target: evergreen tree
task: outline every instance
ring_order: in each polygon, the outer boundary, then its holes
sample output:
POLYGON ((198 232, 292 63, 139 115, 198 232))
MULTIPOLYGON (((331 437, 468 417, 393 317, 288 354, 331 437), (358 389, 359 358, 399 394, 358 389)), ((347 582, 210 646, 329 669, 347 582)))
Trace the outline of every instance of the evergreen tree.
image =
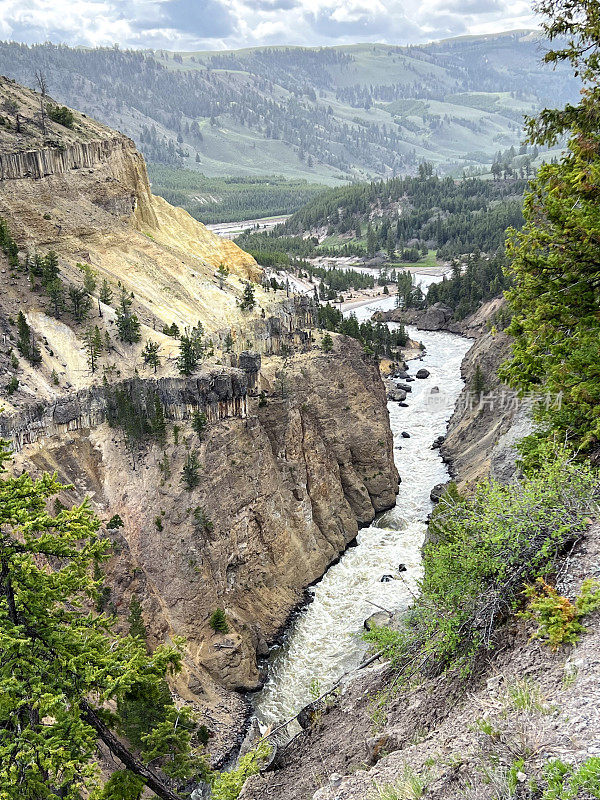
POLYGON ((140 324, 136 315, 132 311, 132 299, 122 288, 118 306, 116 310, 117 318, 116 322, 119 339, 124 342, 130 344, 139 342, 141 338, 140 324))
POLYGON ((103 304, 109 305, 112 303, 113 295, 112 290, 108 281, 106 278, 103 278, 102 283, 100 290, 99 297, 103 304))
POLYGON ((22 311, 19 311, 17 318, 17 328, 18 332, 17 347, 22 356, 28 360, 34 366, 39 364, 42 360, 41 353, 35 341, 34 335, 22 311))
POLYGON ((197 368, 199 360, 197 342, 190 336, 185 334, 180 337, 180 346, 178 359, 177 363, 180 374, 187 376, 191 375, 197 368))
POLYGON ((208 422, 207 416, 204 412, 196 411, 192 417, 192 427, 194 431, 198 436, 201 440, 204 436, 205 430, 207 426, 208 422))
POLYGON ((598 109, 600 102, 600 63, 598 59, 600 5, 596 0, 578 4, 565 0, 538 3, 538 9, 551 18, 543 26, 551 41, 558 40, 561 48, 547 53, 545 59, 548 63, 570 62, 583 79, 585 87, 578 106, 568 105, 563 109, 546 109, 528 123, 531 144, 551 144, 566 132, 570 133, 567 152, 555 163, 546 163, 539 170, 524 203, 525 226, 519 234, 513 232, 508 244, 514 286, 507 294, 514 315, 508 330, 514 339, 512 360, 501 370, 501 378, 520 390, 538 392, 543 398, 536 411, 541 428, 524 442, 523 449, 534 465, 541 438, 567 440, 577 449, 595 452, 600 446, 600 321, 598 314, 600 303, 600 204, 600 157, 598 147, 598 109))
POLYGON ((91 308, 91 300, 85 289, 74 286, 70 286, 68 290, 68 294, 71 307, 71 311, 76 321, 81 322, 86 318, 91 308))
POLYGON ((255 296, 255 291, 253 286, 250 282, 246 282, 243 292, 242 300, 239 307, 243 310, 251 310, 255 307, 256 303, 255 296))
POLYGON ((485 392, 485 379, 483 373, 479 364, 477 364, 472 383, 472 390, 474 394, 478 397, 485 392))
POLYGON ((225 613, 223 609, 217 608, 213 613, 209 619, 209 623, 212 629, 216 632, 227 634, 229 631, 229 627, 225 613))
POLYGON ((84 336, 85 349, 89 368, 93 374, 96 370, 98 358, 103 349, 103 337, 97 325, 93 329, 89 327, 84 336))
POLYGON ((52 305, 52 310, 55 317, 59 318, 65 307, 65 291, 62 282, 57 278, 56 278, 46 284, 45 288, 52 305))
POLYGON ((108 557, 109 540, 99 535, 100 524, 87 502, 70 509, 59 510, 53 517, 48 510, 48 499, 66 488, 48 473, 35 480, 25 471, 17 477, 6 477, 5 465, 9 457, 5 442, 0 445, 0 526, 0 638, 2 653, 0 668, 0 785, 7 800, 30 798, 37 800, 75 800, 101 789, 102 780, 95 764, 100 740, 116 760, 162 800, 180 800, 172 786, 205 773, 205 766, 191 751, 193 724, 186 709, 165 710, 162 724, 150 729, 138 755, 114 734, 122 725, 121 706, 127 695, 155 696, 169 672, 181 668, 181 654, 175 647, 161 647, 148 656, 144 643, 134 636, 119 637, 110 618, 89 610, 89 602, 97 597, 100 586, 93 576, 94 566, 108 557))
POLYGON ((57 254, 53 251, 49 251, 42 262, 42 284, 45 286, 57 279, 59 275, 58 258, 57 254))
POLYGON ((199 485, 200 481, 199 471, 200 463, 197 455, 194 451, 187 455, 182 471, 182 482, 187 490, 191 491, 199 485))
POLYGON ((145 643, 147 640, 147 631, 142 614, 142 607, 137 595, 133 594, 131 598, 129 616, 128 615, 129 631, 130 635, 141 640, 145 643))
POLYGON ((323 337, 321 344, 321 349, 326 353, 330 353, 333 348, 333 339, 328 331, 323 337))
POLYGON ((159 355, 160 345, 156 342, 149 340, 146 343, 142 353, 144 364, 153 368, 155 374, 160 364, 160 357, 159 355))
POLYGON ((221 262, 217 270, 217 274, 219 283, 219 288, 223 290, 224 282, 229 275, 230 271, 228 267, 221 262))
POLYGON ((367 230, 367 253, 370 257, 374 256, 377 249, 377 237, 375 232, 371 223, 369 222, 367 230))
POLYGON ((97 283, 97 277, 95 272, 89 264, 79 264, 77 265, 83 273, 84 289, 88 295, 92 295, 96 289, 97 283))

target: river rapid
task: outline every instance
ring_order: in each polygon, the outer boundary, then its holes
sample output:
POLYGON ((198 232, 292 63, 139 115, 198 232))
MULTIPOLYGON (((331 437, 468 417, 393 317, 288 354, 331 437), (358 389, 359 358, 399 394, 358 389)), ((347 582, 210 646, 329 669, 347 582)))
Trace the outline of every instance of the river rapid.
MULTIPOLYGON (((356 546, 350 547, 338 562, 331 566, 320 581, 310 589, 313 599, 294 619, 282 643, 273 649, 269 658, 269 677, 262 691, 255 695, 254 703, 259 724, 263 727, 289 718, 311 701, 317 689, 324 691, 346 672, 359 665, 367 650, 361 638, 365 619, 383 607, 392 611, 403 611, 413 598, 421 572, 421 549, 426 529, 426 520, 432 506, 429 496, 434 485, 448 480, 448 471, 437 450, 430 449, 433 441, 444 432, 463 384, 460 374, 461 362, 471 343, 467 340, 449 333, 419 331, 409 326, 407 330, 411 338, 421 341, 426 349, 423 359, 409 362, 409 375, 413 376, 421 366, 431 371, 428 379, 410 382, 412 391, 407 397, 408 408, 389 401, 390 423, 394 438, 394 458, 402 480, 396 507, 378 516, 372 525, 359 531, 356 546), (380 581, 383 575, 394 576, 387 582, 380 581), (399 573, 399 564, 404 564, 407 571, 399 573), (411 438, 401 437, 405 431, 411 438)), ((396 298, 386 298, 353 311, 360 321, 370 318, 375 310, 393 307, 396 298)))

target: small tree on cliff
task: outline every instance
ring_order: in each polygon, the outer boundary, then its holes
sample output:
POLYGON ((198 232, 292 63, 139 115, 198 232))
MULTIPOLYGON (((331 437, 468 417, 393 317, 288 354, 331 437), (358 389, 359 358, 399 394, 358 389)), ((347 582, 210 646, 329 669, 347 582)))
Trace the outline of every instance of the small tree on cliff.
POLYGON ((324 336, 321 343, 321 347, 324 353, 328 353, 332 351, 333 347, 333 339, 328 331, 324 336))
POLYGON ((246 282, 243 292, 242 300, 239 307, 243 310, 251 310, 255 307, 256 303, 255 296, 255 291, 253 286, 250 282, 246 282))
POLYGON ((22 356, 28 360, 34 366, 40 363, 42 359, 40 351, 35 341, 34 335, 22 311, 19 311, 17 318, 17 326, 18 332, 17 347, 22 356))
POLYGON ((140 341, 141 337, 139 321, 137 317, 132 311, 132 298, 122 289, 118 306, 116 310, 117 318, 117 327, 119 339, 126 343, 132 344, 140 341))
POLYGON ((188 712, 166 703, 160 724, 150 729, 138 756, 114 734, 120 728, 119 706, 130 695, 154 698, 163 689, 165 675, 180 668, 181 656, 175 647, 161 647, 149 656, 144 642, 134 636, 118 636, 110 618, 89 610, 98 597, 101 583, 94 578, 94 566, 108 557, 109 541, 99 535, 100 523, 86 501, 70 509, 60 509, 54 516, 49 512, 48 499, 65 488, 48 473, 35 480, 25 472, 16 477, 6 477, 5 465, 10 457, 5 442, 0 443, 0 677, 0 781, 5 799, 74 800, 101 790, 102 781, 96 763, 99 740, 126 770, 115 773, 113 788, 122 775, 134 775, 162 800, 179 800, 170 783, 203 774, 203 761, 193 755, 191 747, 191 721, 188 712))
POLYGON ((224 610, 218 607, 213 613, 210 618, 209 623, 212 629, 216 632, 224 633, 225 634, 229 632, 229 627, 224 610))
POLYGON ((160 354, 159 356, 160 345, 156 342, 150 340, 147 341, 142 353, 144 364, 153 368, 155 374, 160 364, 160 354))
POLYGON ((97 361, 103 349, 104 341, 98 326, 96 326, 92 329, 90 327, 84 336, 85 349, 89 368, 93 374, 97 366, 97 361))
POLYGON ((199 360, 198 349, 195 340, 190 336, 186 334, 181 336, 180 341, 180 347, 178 359, 178 369, 181 374, 187 376, 191 375, 197 368, 199 360))
POLYGON ((485 378, 482 370, 479 364, 477 364, 472 383, 472 390, 475 395, 479 397, 483 393, 485 392, 485 378))

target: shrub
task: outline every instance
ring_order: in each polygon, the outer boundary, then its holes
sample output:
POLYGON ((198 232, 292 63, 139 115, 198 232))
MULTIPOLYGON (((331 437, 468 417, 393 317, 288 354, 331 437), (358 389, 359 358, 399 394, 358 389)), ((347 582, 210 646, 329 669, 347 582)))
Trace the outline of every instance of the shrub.
POLYGON ((106 526, 108 530, 113 530, 122 527, 124 527, 124 523, 122 519, 119 514, 115 514, 108 522, 106 526))
POLYGON ((421 597, 407 615, 400 632, 378 627, 365 636, 401 671, 413 660, 425 672, 457 665, 469 672, 475 655, 483 648, 491 648, 495 625, 515 609, 523 584, 547 574, 564 546, 582 534, 588 523, 587 514, 600 495, 597 477, 592 469, 569 462, 563 454, 555 453, 538 474, 515 485, 506 486, 490 481, 479 486, 474 497, 469 500, 449 498, 438 506, 434 520, 437 541, 424 547, 424 576, 420 584, 421 597))
POLYGON ((247 778, 259 772, 262 764, 267 760, 271 752, 271 746, 265 741, 258 744, 256 748, 240 758, 236 768, 228 772, 223 772, 214 774, 211 781, 212 787, 212 800, 237 800, 247 778))
POLYGON ((194 452, 190 452, 186 458, 182 471, 182 476, 181 480, 187 490, 191 491, 199 485, 200 481, 199 470, 200 466, 197 454, 194 452))
POLYGON ((600 607, 600 583, 593 579, 588 579, 583 582, 580 594, 574 604, 542 579, 538 578, 535 584, 525 587, 524 594, 529 600, 528 607, 521 615, 527 618, 534 619, 538 622, 538 629, 534 634, 534 638, 544 640, 554 651, 564 644, 576 644, 585 629, 580 621, 582 617, 600 607))
POLYGON ((66 107, 48 105, 47 110, 48 117, 55 122, 69 128, 73 128, 74 120, 74 115, 72 111, 66 107))
POLYGON ((5 389, 8 395, 12 395, 18 388, 19 384, 19 380, 13 375, 5 387, 5 389))
POLYGON ((212 629, 216 632, 223 633, 225 634, 229 632, 229 627, 224 610, 218 607, 213 613, 209 619, 209 623, 212 629))

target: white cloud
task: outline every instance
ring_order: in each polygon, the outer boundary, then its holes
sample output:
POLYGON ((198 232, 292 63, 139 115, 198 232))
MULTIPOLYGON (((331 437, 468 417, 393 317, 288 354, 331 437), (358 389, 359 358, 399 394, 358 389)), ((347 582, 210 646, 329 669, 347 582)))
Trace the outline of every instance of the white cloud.
POLYGON ((536 21, 527 0, 90 0, 0 0, 0 34, 3 38, 32 43, 50 40, 75 45, 110 45, 117 43, 124 47, 164 47, 172 49, 218 49, 269 44, 329 45, 363 41, 376 41, 394 44, 407 44, 467 33, 486 33, 535 26, 536 21))

